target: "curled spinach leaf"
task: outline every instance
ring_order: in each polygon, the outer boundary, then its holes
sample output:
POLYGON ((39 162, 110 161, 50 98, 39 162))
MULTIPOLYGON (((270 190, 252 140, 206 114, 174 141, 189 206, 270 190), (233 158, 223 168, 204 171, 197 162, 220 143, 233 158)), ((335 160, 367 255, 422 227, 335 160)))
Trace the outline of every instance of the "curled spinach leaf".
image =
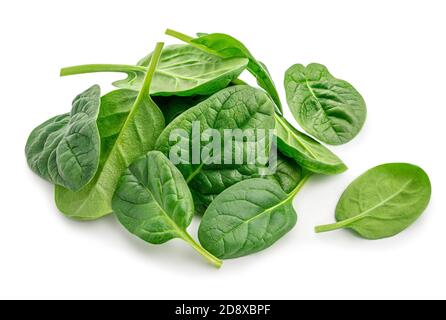
POLYGON ((292 204, 294 197, 308 178, 307 175, 292 192, 288 194, 283 191, 278 184, 270 180, 257 178, 243 181, 232 186, 216 197, 204 214, 199 229, 199 240, 203 247, 220 259, 229 259, 249 255, 265 249, 272 245, 294 227, 297 221, 297 216, 292 204))
POLYGON ((276 123, 276 132, 278 149, 287 156, 292 158, 304 168, 312 172, 323 174, 338 174, 347 170, 346 165, 337 156, 324 146, 315 140, 294 128, 286 119, 277 114, 275 115, 276 123))
POLYGON ((403 163, 392 163, 378 166, 366 172, 350 184, 341 197, 336 208, 336 219, 338 223, 316 227, 316 232, 325 232, 343 228, 347 228, 352 230, 362 237, 368 239, 379 239, 393 236, 404 230, 417 220, 426 208, 429 202, 431 194, 431 184, 428 176, 419 166, 403 163))
POLYGON ((135 100, 135 93, 129 90, 117 90, 102 97, 101 112, 99 121, 102 141, 102 149, 100 166, 93 180, 79 191, 75 192, 56 185, 55 195, 57 207, 68 217, 83 220, 97 219, 111 212, 111 200, 120 176, 133 161, 153 149, 157 138, 160 134, 164 127, 164 119, 162 113, 149 96, 149 90, 152 76, 155 70, 162 47, 162 43, 158 43, 142 87, 135 100))
POLYGON ((54 117, 35 128, 28 138, 25 150, 28 163, 31 169, 41 177, 53 183, 75 191, 80 189, 88 183, 94 176, 98 168, 100 153, 100 138, 96 121, 100 106, 100 87, 96 85, 77 96, 73 102, 71 113, 54 117))
POLYGON ((295 64, 286 71, 285 78, 285 88, 288 103, 293 114, 299 124, 310 134, 323 142, 333 145, 338 145, 346 143, 353 139, 359 132, 363 126, 366 118, 366 106, 362 97, 359 93, 352 85, 345 81, 336 78, 331 75, 325 66, 318 64, 311 64, 306 67, 300 64, 295 64))
POLYGON ((173 30, 167 28, 166 34, 174 37, 185 42, 195 46, 207 52, 226 58, 240 57, 247 58, 249 61, 247 68, 250 73, 255 77, 259 86, 265 90, 269 94, 276 105, 280 113, 282 113, 282 105, 277 91, 273 81, 265 65, 261 62, 255 59, 254 57, 243 43, 229 35, 220 33, 207 34, 203 33, 199 33, 197 38, 194 38, 173 30))
MULTIPOLYGON (((239 57, 229 58, 222 58, 202 51, 189 45, 172 45, 165 48, 162 53, 156 72, 155 72, 150 90, 150 95, 166 96, 175 95, 180 96, 203 95, 210 95, 224 88, 232 81, 236 79, 246 67, 248 63, 248 59, 239 57)), ((126 65, 100 64, 75 66, 61 69, 61 76, 98 72, 121 72, 127 74, 127 78, 122 80, 115 81, 113 84, 119 88, 136 90, 140 89, 147 71, 147 66, 153 54, 150 54, 140 62, 138 66, 126 65)))
POLYGON ((175 238, 180 238, 188 243, 213 265, 217 267, 221 266, 221 261, 202 248, 186 231, 187 227, 191 224, 194 213, 194 203, 187 184, 179 170, 160 152, 151 150, 147 155, 133 162, 120 179, 112 203, 113 210, 121 223, 127 230, 147 242, 154 244, 161 244, 175 238))

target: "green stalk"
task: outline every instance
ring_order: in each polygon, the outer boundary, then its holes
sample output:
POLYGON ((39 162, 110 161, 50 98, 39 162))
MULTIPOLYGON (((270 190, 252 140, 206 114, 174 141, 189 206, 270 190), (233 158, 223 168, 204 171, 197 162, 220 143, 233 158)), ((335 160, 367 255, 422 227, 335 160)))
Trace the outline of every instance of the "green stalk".
POLYGON ((176 38, 183 41, 187 43, 191 43, 193 39, 193 38, 187 35, 177 31, 170 29, 166 29, 165 34, 176 38))
MULTIPOLYGON (((122 133, 128 124, 129 120, 133 118, 137 111, 142 101, 145 97, 149 96, 150 85, 158 63, 164 43, 158 42, 153 53, 149 66, 148 66, 146 75, 145 75, 143 83, 136 100, 129 114, 121 132, 122 133)), ((118 138, 119 139, 120 135, 118 138)))
POLYGON ((221 267, 223 262, 219 259, 210 253, 194 240, 187 232, 183 232, 182 235, 183 240, 184 240, 189 244, 201 255, 211 264, 217 268, 221 267))
MULTIPOLYGON (((119 141, 122 139, 122 135, 133 119, 138 111, 138 110, 142 103, 142 101, 145 97, 149 96, 150 85, 158 63, 164 43, 160 42, 156 46, 146 74, 142 86, 126 120, 123 125, 121 130, 116 140, 117 141, 113 147, 111 153, 113 152, 115 147, 117 146, 119 141)), ((126 166, 130 165, 127 162, 126 166)))
POLYGON ((146 72, 147 68, 140 66, 127 65, 119 64, 87 64, 85 65, 81 65, 62 68, 60 72, 60 76, 68 76, 73 75, 90 73, 107 72, 120 72, 124 73, 137 72, 146 72))
MULTIPOLYGON (((149 95, 150 88, 151 82, 161 55, 164 44, 163 42, 158 42, 155 48, 148 67, 147 72, 144 79, 142 87, 138 96, 137 102, 144 97, 149 95)), ((142 67, 145 72, 146 68, 142 67)))
POLYGON ((315 232, 318 233, 327 232, 336 230, 341 229, 346 227, 352 223, 359 220, 363 218, 363 215, 358 215, 353 217, 336 223, 324 225, 319 226, 315 227, 315 232))
POLYGON ((230 83, 233 85, 246 85, 248 84, 244 81, 238 78, 234 80, 230 83))
POLYGON ((224 58, 224 56, 223 56, 217 52, 203 45, 197 44, 198 43, 193 43, 194 38, 180 32, 170 29, 166 29, 165 34, 171 36, 180 40, 197 48, 207 53, 218 56, 224 58))

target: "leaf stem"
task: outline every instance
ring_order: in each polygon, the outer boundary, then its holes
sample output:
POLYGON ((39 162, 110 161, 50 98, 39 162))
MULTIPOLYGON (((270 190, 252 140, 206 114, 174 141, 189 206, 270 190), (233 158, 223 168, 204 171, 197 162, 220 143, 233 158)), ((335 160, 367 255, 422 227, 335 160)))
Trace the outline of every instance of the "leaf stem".
POLYGON ((161 55, 164 44, 163 42, 158 42, 155 48, 151 58, 150 63, 147 69, 147 72, 144 79, 138 98, 148 96, 149 94, 151 82, 161 55))
MULTIPOLYGON (((162 49, 165 44, 160 42, 156 46, 149 65, 147 69, 147 72, 144 78, 143 84, 133 105, 128 115, 126 120, 123 125, 121 130, 111 151, 110 154, 114 152, 114 148, 116 148, 119 144, 119 140, 123 139, 123 135, 129 125, 130 125, 138 111, 144 100, 145 99, 150 99, 149 92, 151 81, 161 54, 162 49)), ((126 163, 125 166, 126 167, 130 165, 130 163, 126 163)))
POLYGON ((236 79, 235 79, 232 81, 231 82, 232 85, 246 85, 248 84, 244 81, 238 78, 236 79))
POLYGON ((182 238, 188 243, 200 254, 211 264, 217 268, 221 267, 223 262, 219 259, 210 253, 199 244, 186 232, 184 232, 182 238))
POLYGON ((166 29, 165 34, 176 38, 190 44, 192 42, 193 38, 187 35, 177 31, 170 29, 166 29))
POLYGON ((226 58, 220 54, 220 53, 204 45, 199 44, 194 42, 194 38, 180 32, 170 29, 166 29, 165 34, 171 36, 180 40, 197 48, 203 51, 212 55, 215 55, 224 58, 226 58))
POLYGON ((120 64, 88 64, 84 65, 79 65, 75 66, 65 67, 60 70, 60 76, 68 76, 73 75, 90 73, 107 72, 120 72, 124 73, 135 72, 146 72, 147 68, 141 66, 137 66, 120 64))
POLYGON ((341 221, 331 224, 316 226, 315 228, 315 232, 318 233, 327 232, 337 230, 346 227, 352 223, 359 220, 363 218, 363 215, 358 215, 351 218, 341 221))
POLYGON ((316 233, 320 233, 332 231, 340 229, 344 227, 341 223, 332 223, 334 224, 330 224, 318 226, 315 227, 315 231, 316 233))

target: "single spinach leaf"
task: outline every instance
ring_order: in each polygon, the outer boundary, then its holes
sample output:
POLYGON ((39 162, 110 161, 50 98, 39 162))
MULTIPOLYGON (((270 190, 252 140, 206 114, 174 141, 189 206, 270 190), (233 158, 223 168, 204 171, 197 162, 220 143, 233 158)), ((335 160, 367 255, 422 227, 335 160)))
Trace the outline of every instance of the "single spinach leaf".
POLYGON ((147 242, 154 244, 161 244, 175 238, 180 238, 188 243, 211 263, 217 267, 221 266, 221 261, 213 256, 192 239, 185 229, 191 224, 194 211, 194 203, 187 184, 179 170, 160 152, 151 150, 147 155, 135 161, 120 178, 112 203, 113 210, 121 223, 128 231, 147 242))
POLYGON ((276 132, 278 149, 287 156, 294 159, 298 163, 307 170, 317 173, 324 174, 338 174, 347 170, 346 165, 333 153, 324 146, 315 140, 294 128, 286 119, 277 114, 275 115, 276 123, 276 132))
MULTIPOLYGON (((248 140, 252 139, 263 152, 268 160, 270 145, 267 137, 262 136, 260 130, 267 134, 269 130, 274 129, 274 106, 271 100, 262 90, 243 85, 229 87, 218 92, 206 100, 191 108, 179 116, 169 124, 158 139, 156 149, 162 152, 171 159, 179 154, 188 155, 188 159, 184 161, 175 161, 177 166, 185 178, 194 194, 208 195, 217 194, 245 177, 251 176, 257 169, 258 163, 248 163, 245 153, 250 149, 248 140), (194 129, 194 124, 198 124, 198 129, 203 133, 210 129, 220 132, 219 149, 229 150, 232 156, 236 152, 243 153, 243 160, 239 163, 232 162, 231 164, 225 163, 225 152, 214 154, 209 154, 194 160, 192 157, 194 153, 192 139, 197 133, 194 129), (251 139, 234 141, 231 148, 226 145, 233 140, 224 139, 226 130, 250 130, 246 136, 251 139), (179 129, 185 133, 178 136, 175 141, 169 141, 173 134, 178 133, 179 129)), ((198 138, 198 155, 203 155, 203 150, 209 145, 209 141, 198 138)))
POLYGON ((223 166, 208 167, 197 175, 189 184, 193 195, 197 214, 202 215, 210 204, 218 195, 229 187, 241 181, 253 178, 257 178, 262 176, 262 171, 267 169, 266 167, 258 165, 247 165, 241 165, 234 168, 226 168, 223 166))
POLYGON ((293 198, 306 180, 307 176, 290 194, 285 193, 278 184, 270 180, 257 178, 243 181, 232 186, 216 197, 204 214, 199 229, 199 240, 204 248, 219 258, 224 259, 230 259, 248 255, 265 249, 272 245, 294 227, 297 221, 297 216, 292 204, 293 198))
POLYGON ((264 178, 278 183, 285 193, 290 193, 298 184, 301 180, 303 176, 302 168, 292 159, 286 157, 279 153, 275 163, 271 162, 268 166, 252 165, 246 165, 231 169, 220 168, 215 170, 207 170, 204 177, 195 181, 193 180, 191 184, 196 212, 196 213, 202 216, 210 204, 218 195, 230 186, 242 181, 254 178, 264 178))
POLYGON ((404 230, 417 220, 426 208, 430 200, 431 192, 431 184, 428 176, 419 166, 403 163, 391 163, 378 166, 366 172, 350 184, 341 197, 336 209, 336 218, 338 222, 334 224, 316 227, 316 232, 325 232, 343 228, 347 228, 352 230, 362 237, 368 239, 379 239, 393 236, 404 230))
MULTIPOLYGON (((223 150, 228 141, 224 141, 224 131, 236 129, 251 129, 249 136, 257 139, 257 135, 263 141, 267 138, 258 134, 259 130, 267 131, 274 128, 274 107, 272 102, 263 91, 244 85, 229 87, 220 91, 201 103, 183 113, 169 124, 158 139, 156 149, 161 151, 168 156, 171 151, 176 155, 182 151, 190 157, 193 153, 191 140, 194 133, 192 124, 196 123, 201 134, 209 129, 219 131, 221 140, 220 144, 223 150), (170 141, 171 134, 178 129, 184 130, 187 136, 179 136, 176 141, 170 141)), ((224 164, 224 156, 226 155, 222 152, 215 155, 209 155, 205 158, 201 157, 195 161, 180 162, 177 166, 183 174, 188 183, 208 169, 237 168, 238 164, 224 164), (219 159, 221 165, 213 163, 207 164, 211 157, 219 159)), ((246 152, 249 148, 247 141, 233 142, 233 147, 246 152)), ((203 139, 198 139, 200 152, 209 145, 209 141, 203 141, 203 139)), ((268 151, 270 147, 267 140, 263 146, 268 151)), ((261 142, 256 139, 256 143, 261 142)))
POLYGON ((25 150, 28 163, 31 169, 41 177, 53 183, 75 191, 80 189, 88 183, 94 176, 98 168, 100 153, 100 137, 96 122, 100 106, 100 87, 96 85, 77 96, 73 101, 71 113, 54 117, 34 129, 28 139, 25 150))
POLYGON ((220 33, 207 34, 199 33, 197 38, 194 38, 173 30, 167 28, 166 34, 174 37, 185 42, 195 46, 207 52, 226 58, 240 57, 249 59, 248 70, 256 79, 259 86, 265 90, 270 95, 277 107, 279 112, 282 113, 282 105, 277 91, 273 81, 265 65, 261 62, 255 59, 254 57, 243 43, 229 35, 220 33))
POLYGON ((325 66, 318 64, 311 64, 306 67, 300 64, 296 64, 289 68, 285 74, 285 88, 288 103, 293 114, 297 121, 307 132, 323 142, 333 145, 338 145, 346 143, 353 139, 363 127, 366 117, 366 105, 362 97, 356 89, 346 81, 335 78, 331 75, 325 66))
POLYGON ((100 116, 98 120, 100 127, 103 148, 101 156, 100 166, 93 180, 78 192, 74 192, 62 187, 56 186, 56 203, 60 211, 69 217, 82 220, 88 220, 97 219, 111 212, 111 200, 120 176, 133 161, 154 148, 155 142, 164 127, 164 119, 162 113, 149 96, 150 83, 162 48, 162 44, 158 44, 143 85, 135 101, 135 93, 129 90, 117 90, 102 97, 100 116))
MULTIPOLYGON (((229 58, 222 58, 202 51, 189 45, 174 45, 166 47, 163 51, 156 71, 154 75, 150 91, 151 95, 165 96, 178 95, 176 96, 208 95, 212 94, 226 87, 231 81, 236 79, 246 67, 248 63, 248 59, 239 57, 229 58)), ((94 65, 85 65, 63 68, 61 71, 61 76, 98 72, 121 72, 127 74, 127 78, 113 83, 116 87, 126 89, 138 90, 140 89, 147 71, 147 66, 152 56, 152 53, 142 60, 138 66, 126 65, 98 64, 94 65)))
POLYGON ((156 103, 163 113, 167 125, 174 120, 178 116, 187 110, 201 102, 207 99, 210 96, 195 95, 187 97, 173 96, 166 97, 160 96, 153 96, 152 99, 156 103))

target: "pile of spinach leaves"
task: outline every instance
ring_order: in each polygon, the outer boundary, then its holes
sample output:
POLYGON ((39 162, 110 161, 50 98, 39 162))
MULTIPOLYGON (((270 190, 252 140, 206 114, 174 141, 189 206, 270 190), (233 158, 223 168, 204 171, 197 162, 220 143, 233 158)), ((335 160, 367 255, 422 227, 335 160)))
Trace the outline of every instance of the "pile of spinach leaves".
MULTIPOLYGON (((291 230, 298 220, 292 201, 312 174, 335 175, 348 169, 342 160, 320 142, 335 145, 347 143, 357 136, 364 124, 367 112, 364 99, 352 85, 331 75, 322 64, 294 65, 285 72, 286 100, 296 121, 309 135, 295 128, 284 116, 283 105, 267 67, 253 55, 243 43, 228 35, 219 33, 207 34, 201 33, 194 37, 169 29, 165 33, 186 43, 166 46, 159 42, 153 51, 134 65, 114 64, 94 64, 69 67, 61 69, 61 76, 100 72, 123 72, 126 77, 113 83, 117 89, 101 96, 99 85, 90 87, 75 98, 70 112, 51 118, 32 131, 26 144, 25 153, 30 168, 37 174, 55 185, 56 205, 65 216, 79 220, 94 220, 113 213, 128 231, 151 244, 161 244, 175 238, 182 239, 216 267, 220 267, 223 260, 249 255, 269 247, 291 230), (263 142, 264 153, 268 156, 268 163, 248 163, 244 160, 230 165, 223 162, 224 154, 206 153, 207 142, 200 143, 201 157, 198 162, 172 162, 171 155, 174 150, 190 151, 189 139, 193 133, 193 122, 201 123, 201 130, 251 130, 256 143, 263 142), (201 219, 198 234, 199 243, 186 231, 196 213, 201 219), (238 77, 246 70, 254 76, 259 88, 248 85, 238 77), (262 142, 256 132, 275 129, 275 139, 262 142), (172 142, 171 137, 179 128, 185 133, 172 142)), ((402 231, 417 219, 428 205, 431 189, 429 178, 421 168, 409 164, 395 163, 376 167, 354 181, 341 197, 336 212, 337 223, 315 228, 318 233, 347 227, 366 239, 377 239, 392 236, 402 231)), ((247 141, 241 140, 230 146, 232 154, 247 147, 247 141)))

